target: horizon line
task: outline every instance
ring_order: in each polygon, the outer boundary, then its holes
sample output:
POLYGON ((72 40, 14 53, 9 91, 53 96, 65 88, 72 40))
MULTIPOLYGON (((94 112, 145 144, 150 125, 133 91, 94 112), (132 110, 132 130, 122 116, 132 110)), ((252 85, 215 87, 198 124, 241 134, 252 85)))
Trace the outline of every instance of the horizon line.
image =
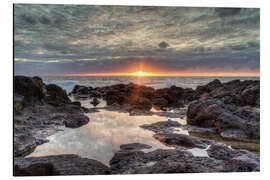
POLYGON ((179 73, 171 74, 148 74, 143 76, 139 76, 133 73, 90 73, 73 73, 69 74, 48 74, 38 75, 41 76, 61 76, 66 77, 70 76, 83 77, 137 77, 141 78, 146 77, 260 77, 260 73, 237 73, 239 74, 233 73, 200 73, 202 74, 196 73, 188 73, 182 74, 184 73, 178 74, 179 73))

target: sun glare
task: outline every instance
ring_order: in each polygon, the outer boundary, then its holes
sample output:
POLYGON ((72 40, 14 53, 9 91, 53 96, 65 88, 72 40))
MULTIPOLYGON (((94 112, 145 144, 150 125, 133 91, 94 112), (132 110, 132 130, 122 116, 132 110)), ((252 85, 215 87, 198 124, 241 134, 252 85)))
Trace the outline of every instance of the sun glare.
POLYGON ((142 71, 139 71, 134 74, 137 76, 147 76, 149 74, 142 71))

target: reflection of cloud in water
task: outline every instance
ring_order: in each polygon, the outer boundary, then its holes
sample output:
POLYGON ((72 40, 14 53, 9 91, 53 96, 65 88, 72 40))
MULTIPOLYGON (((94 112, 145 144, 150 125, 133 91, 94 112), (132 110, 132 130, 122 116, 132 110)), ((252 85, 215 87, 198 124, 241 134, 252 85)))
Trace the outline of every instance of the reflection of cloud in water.
MULTIPOLYGON (((167 149, 169 148, 153 138, 153 132, 140 128, 139 125, 153 123, 161 121, 167 121, 167 117, 153 116, 131 116, 127 113, 113 112, 115 111, 100 110, 100 112, 87 114, 91 121, 86 125, 76 129, 65 128, 64 131, 56 133, 48 138, 49 142, 37 147, 35 151, 28 156, 42 156, 56 154, 77 154, 84 157, 95 159, 107 164, 117 150, 118 151, 121 144, 132 143, 137 142, 147 144, 153 147, 151 150, 159 148, 167 149)), ((89 100, 88 103, 83 102, 83 105, 90 107, 89 100)))

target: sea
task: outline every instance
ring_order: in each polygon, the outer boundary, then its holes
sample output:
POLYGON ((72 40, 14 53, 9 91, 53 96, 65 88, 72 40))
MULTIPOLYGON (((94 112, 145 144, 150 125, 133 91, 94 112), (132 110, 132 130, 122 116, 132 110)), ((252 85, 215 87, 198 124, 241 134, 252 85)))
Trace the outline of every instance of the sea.
POLYGON ((42 78, 45 84, 56 84, 58 85, 67 91, 67 93, 71 92, 73 88, 76 84, 81 85, 95 87, 102 87, 117 84, 124 83, 122 84, 134 83, 148 86, 152 87, 156 89, 169 87, 173 85, 185 88, 190 88, 195 89, 199 85, 204 85, 216 79, 220 80, 222 82, 226 82, 237 79, 242 80, 240 81, 247 80, 259 80, 259 77, 202 77, 197 77, 199 76, 193 77, 164 77, 166 76, 158 77, 151 77, 121 76, 43 76, 42 78))

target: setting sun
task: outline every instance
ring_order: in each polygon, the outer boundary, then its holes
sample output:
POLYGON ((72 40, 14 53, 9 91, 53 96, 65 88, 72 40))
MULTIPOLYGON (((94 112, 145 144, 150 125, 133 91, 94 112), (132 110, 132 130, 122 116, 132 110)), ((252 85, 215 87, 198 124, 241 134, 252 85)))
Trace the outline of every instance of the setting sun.
POLYGON ((147 76, 147 73, 146 73, 142 71, 139 71, 134 74, 137 76, 147 76))

